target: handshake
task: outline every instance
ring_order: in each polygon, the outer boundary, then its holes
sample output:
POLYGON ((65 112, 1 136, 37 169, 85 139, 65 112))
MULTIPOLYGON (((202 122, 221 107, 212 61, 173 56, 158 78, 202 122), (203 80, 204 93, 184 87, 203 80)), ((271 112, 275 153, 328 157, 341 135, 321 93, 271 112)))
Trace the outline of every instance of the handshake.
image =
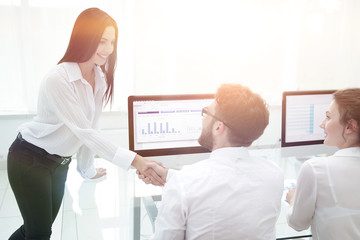
POLYGON ((137 173, 139 178, 147 184, 152 184, 156 186, 164 186, 166 179, 168 171, 168 169, 164 167, 161 163, 136 155, 133 162, 132 161, 132 166, 136 168, 137 169, 136 173, 137 173))

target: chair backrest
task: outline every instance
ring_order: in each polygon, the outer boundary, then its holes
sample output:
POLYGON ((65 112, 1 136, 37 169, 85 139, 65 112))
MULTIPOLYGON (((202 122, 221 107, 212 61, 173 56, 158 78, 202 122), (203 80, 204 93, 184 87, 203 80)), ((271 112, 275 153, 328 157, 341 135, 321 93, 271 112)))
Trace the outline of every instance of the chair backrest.
POLYGON ((145 208, 149 217, 151 224, 152 224, 153 232, 155 231, 155 222, 158 212, 158 210, 154 200, 153 197, 149 196, 147 197, 142 197, 142 200, 145 208))

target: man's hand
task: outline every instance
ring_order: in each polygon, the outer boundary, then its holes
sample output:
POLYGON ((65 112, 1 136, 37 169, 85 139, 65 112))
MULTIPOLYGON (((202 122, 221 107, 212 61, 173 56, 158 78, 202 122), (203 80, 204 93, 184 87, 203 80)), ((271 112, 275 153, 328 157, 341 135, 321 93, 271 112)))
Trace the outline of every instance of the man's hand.
POLYGON ((138 155, 137 154, 132 164, 137 170, 137 174, 138 174, 140 179, 142 179, 145 183, 149 184, 150 183, 156 186, 162 186, 166 183, 167 170, 162 164, 149 159, 144 158, 138 155))

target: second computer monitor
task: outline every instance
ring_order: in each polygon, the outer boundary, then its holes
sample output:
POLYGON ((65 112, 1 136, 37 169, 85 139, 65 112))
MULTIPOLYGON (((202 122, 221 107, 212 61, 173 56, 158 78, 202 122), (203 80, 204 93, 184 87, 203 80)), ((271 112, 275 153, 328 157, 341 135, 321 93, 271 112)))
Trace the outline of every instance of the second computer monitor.
POLYGON ((324 130, 320 128, 321 122, 325 119, 325 115, 328 108, 333 99, 334 90, 324 90, 320 91, 289 91, 283 93, 282 112, 281 147, 298 146, 318 144, 322 144, 325 136, 324 130))

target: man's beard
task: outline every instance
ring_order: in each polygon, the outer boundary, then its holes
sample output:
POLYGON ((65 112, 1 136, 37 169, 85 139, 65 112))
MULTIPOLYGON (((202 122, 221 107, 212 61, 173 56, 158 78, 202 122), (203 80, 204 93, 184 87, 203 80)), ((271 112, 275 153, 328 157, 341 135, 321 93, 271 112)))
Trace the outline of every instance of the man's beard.
POLYGON ((213 147, 213 138, 211 130, 211 126, 213 126, 213 120, 208 126, 208 127, 202 129, 202 131, 200 137, 198 139, 199 144, 203 147, 209 150, 210 151, 212 151, 213 147))

